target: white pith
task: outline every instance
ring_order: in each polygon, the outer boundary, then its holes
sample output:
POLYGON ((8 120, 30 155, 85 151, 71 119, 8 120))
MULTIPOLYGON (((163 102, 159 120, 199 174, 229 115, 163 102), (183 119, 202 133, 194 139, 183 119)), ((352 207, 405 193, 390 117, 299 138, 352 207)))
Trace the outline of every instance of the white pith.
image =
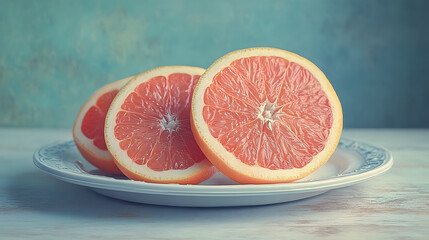
POLYGON ((176 118, 178 117, 169 113, 160 120, 160 126, 162 130, 166 130, 170 132, 177 131, 180 127, 180 121, 176 118))
MULTIPOLYGON (((233 170, 241 173, 247 176, 264 179, 271 181, 283 181, 286 179, 293 179, 303 175, 303 173, 309 173, 320 167, 329 157, 332 154, 338 143, 342 128, 342 112, 339 100, 328 80, 321 70, 316 67, 313 63, 295 54, 283 50, 271 48, 253 48, 233 52, 226 55, 211 65, 203 75, 195 89, 192 102, 192 112, 196 130, 207 146, 233 170), (240 58, 251 57, 254 56, 275 56, 284 58, 300 65, 309 71, 315 78, 319 80, 322 89, 326 94, 330 103, 334 121, 324 149, 314 157, 312 161, 305 166, 300 168, 272 170, 256 165, 251 166, 244 163, 237 159, 233 153, 227 151, 221 143, 217 139, 212 136, 208 127, 203 118, 204 96, 206 88, 211 84, 214 76, 225 67, 229 66, 231 62, 240 58)), ((271 125, 273 120, 273 116, 271 111, 262 111, 266 106, 262 104, 258 117, 271 125)))
POLYGON ((75 141, 79 143, 80 147, 84 148, 91 153, 101 160, 108 161, 113 161, 108 151, 106 150, 102 150, 97 147, 93 144, 93 139, 89 139, 83 134, 81 130, 82 124, 83 119, 85 115, 91 107, 96 105, 97 100, 104 94, 111 91, 116 90, 120 90, 129 80, 134 77, 129 77, 106 85, 96 91, 85 103, 80 110, 76 118, 73 129, 73 133, 75 141))
MULTIPOLYGON (((191 175, 195 175, 196 172, 203 171, 213 165, 208 160, 204 160, 198 163, 193 164, 191 167, 183 170, 175 170, 155 171, 144 165, 137 164, 128 156, 126 151, 122 150, 119 145, 120 141, 115 136, 114 131, 116 115, 121 110, 121 106, 128 95, 132 93, 137 86, 157 76, 167 76, 174 73, 183 73, 191 75, 200 75, 204 73, 205 69, 196 67, 180 66, 168 66, 153 69, 138 75, 135 78, 122 88, 113 101, 107 114, 105 128, 105 134, 106 144, 111 154, 121 166, 141 176, 154 180, 169 180, 180 179, 191 175)), ((180 123, 174 115, 165 115, 164 120, 158 121, 163 130, 174 131, 180 127, 180 123)))
POLYGON ((259 109, 259 111, 257 117, 261 120, 263 124, 267 124, 266 125, 269 130, 273 130, 272 127, 274 122, 278 120, 278 117, 283 114, 282 113, 280 109, 277 105, 276 103, 272 103, 268 101, 262 103, 259 109))

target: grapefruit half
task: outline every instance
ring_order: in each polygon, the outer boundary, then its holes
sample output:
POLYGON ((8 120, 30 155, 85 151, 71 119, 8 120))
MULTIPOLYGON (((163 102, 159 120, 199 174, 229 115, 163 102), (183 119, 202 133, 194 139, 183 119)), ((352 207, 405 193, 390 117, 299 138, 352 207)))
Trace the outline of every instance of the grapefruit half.
POLYGON ((96 167, 106 172, 114 174, 122 174, 118 167, 117 167, 107 149, 104 137, 104 127, 106 115, 112 101, 119 91, 132 77, 130 77, 106 85, 95 92, 84 104, 81 108, 75 120, 72 131, 74 140, 79 151, 86 160, 96 167))
POLYGON ((211 177, 216 171, 215 167, 208 161, 196 143, 191 130, 190 115, 191 97, 195 86, 201 75, 205 70, 201 68, 184 66, 167 66, 150 70, 138 75, 122 88, 113 101, 107 114, 105 129, 106 144, 117 165, 124 174, 132 180, 161 183, 197 184, 211 177))
POLYGON ((271 48, 252 48, 232 52, 224 56, 211 65, 203 75, 195 89, 192 101, 192 128, 196 141, 209 160, 223 173, 236 182, 257 184, 290 182, 307 176, 325 163, 334 151, 338 143, 342 130, 342 111, 339 99, 330 83, 322 71, 307 59, 287 51, 271 48))

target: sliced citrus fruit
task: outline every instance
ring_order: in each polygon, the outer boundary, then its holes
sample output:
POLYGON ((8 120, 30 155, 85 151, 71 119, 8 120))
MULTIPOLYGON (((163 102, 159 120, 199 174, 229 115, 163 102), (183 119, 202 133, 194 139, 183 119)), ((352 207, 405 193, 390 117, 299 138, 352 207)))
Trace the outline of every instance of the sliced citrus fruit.
POLYGON ((167 66, 150 70, 138 75, 125 86, 121 90, 112 102, 106 118, 105 132, 106 144, 117 165, 125 175, 131 179, 149 182, 162 183, 197 184, 211 177, 217 171, 206 158, 199 148, 193 137, 190 124, 190 113, 191 97, 195 86, 205 69, 185 66, 167 66))
POLYGON ((192 129, 196 140, 205 155, 220 171, 233 180, 240 183, 272 183, 289 182, 305 177, 325 163, 334 151, 338 143, 342 130, 342 109, 338 98, 327 78, 316 66, 306 59, 295 54, 283 50, 271 48, 252 48, 232 52, 219 59, 204 73, 195 89, 192 101, 192 129))
POLYGON ((132 77, 130 77, 106 85, 95 92, 81 108, 75 120, 73 128, 73 137, 77 147, 86 160, 96 167, 106 172, 116 174, 122 174, 118 167, 117 167, 107 149, 104 137, 104 127, 106 115, 112 101, 119 91, 132 77))

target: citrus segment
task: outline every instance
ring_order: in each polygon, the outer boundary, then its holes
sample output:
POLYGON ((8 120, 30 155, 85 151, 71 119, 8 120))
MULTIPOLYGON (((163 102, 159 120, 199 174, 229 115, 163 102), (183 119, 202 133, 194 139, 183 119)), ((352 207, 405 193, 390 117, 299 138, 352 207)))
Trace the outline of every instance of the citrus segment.
POLYGON ((148 182, 194 184, 204 181, 215 173, 215 169, 200 150, 192 134, 190 123, 190 115, 191 97, 195 86, 204 69, 184 66, 171 66, 154 69, 139 75, 120 91, 114 100, 108 112, 105 130, 106 143, 118 166, 129 178, 148 182))
POLYGON ((104 140, 104 124, 99 124, 104 122, 105 118, 108 109, 113 99, 119 91, 117 90, 113 90, 104 94, 97 100, 96 105, 91 107, 85 115, 82 121, 81 131, 87 138, 92 139, 95 146, 102 150, 108 150, 104 140))
POLYGON ((116 174, 122 174, 118 167, 115 164, 107 149, 104 137, 104 127, 106 115, 111 103, 118 92, 131 78, 126 78, 107 85, 101 88, 94 93, 82 107, 77 116, 73 128, 73 136, 77 147, 86 160, 96 167, 106 172, 116 174))
POLYGON ((193 125, 194 134, 200 147, 218 169, 234 180, 244 183, 289 182, 308 175, 327 161, 338 143, 342 128, 342 112, 338 98, 329 82, 320 70, 306 59, 283 50, 268 48, 255 48, 230 53, 213 64, 202 77, 195 91, 192 106, 193 125))

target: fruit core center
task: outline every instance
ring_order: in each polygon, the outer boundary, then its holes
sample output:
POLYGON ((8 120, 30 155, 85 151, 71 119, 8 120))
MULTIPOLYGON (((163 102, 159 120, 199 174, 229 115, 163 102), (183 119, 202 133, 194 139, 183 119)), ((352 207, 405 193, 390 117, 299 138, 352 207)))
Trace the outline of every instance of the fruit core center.
POLYGON ((267 101, 263 103, 262 102, 260 109, 258 117, 264 121, 264 122, 268 122, 272 123, 273 121, 278 120, 279 116, 281 113, 281 108, 276 105, 277 104, 273 103, 267 101))
POLYGON ((180 123, 176 116, 168 113, 160 120, 160 125, 163 130, 166 130, 170 132, 177 131, 180 125, 180 123))

